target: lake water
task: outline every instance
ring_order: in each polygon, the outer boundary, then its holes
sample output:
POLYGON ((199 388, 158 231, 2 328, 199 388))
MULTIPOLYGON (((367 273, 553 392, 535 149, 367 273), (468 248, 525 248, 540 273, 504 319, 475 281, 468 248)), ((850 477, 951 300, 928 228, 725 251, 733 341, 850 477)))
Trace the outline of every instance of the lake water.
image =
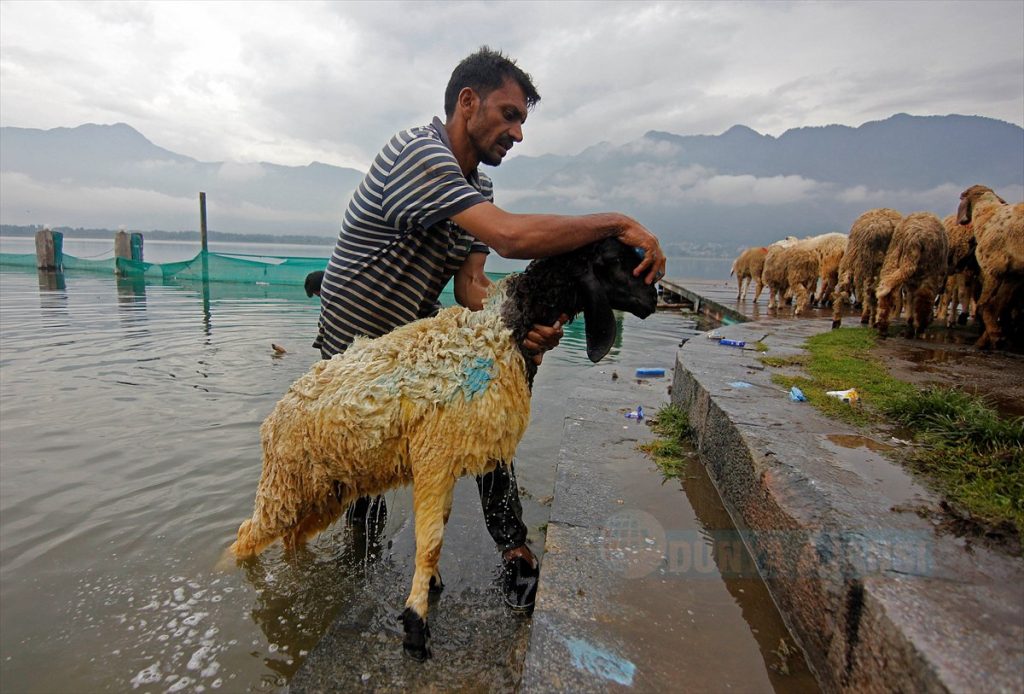
MULTIPOLYGON (((191 285, 119 280, 102 274, 68 273, 62 277, 0 266, 0 604, 0 678, 5 692, 274 690, 285 684, 329 625, 335 606, 373 571, 340 526, 323 533, 298 564, 286 562, 278 545, 262 555, 258 573, 214 568, 241 520, 249 515, 260 468, 258 426, 284 391, 317 357, 311 347, 319 306, 298 287, 248 287, 219 283, 191 285), (276 357, 270 343, 282 344, 289 352, 276 357)), ((661 312, 644 322, 627 315, 621 340, 601 365, 591 365, 583 352, 582 321, 570 325, 562 346, 549 355, 537 378, 531 427, 516 457, 526 520, 534 546, 541 548, 549 509, 535 500, 551 493, 566 401, 581 370, 614 369, 623 354, 658 354, 670 360, 685 324, 680 316, 661 312)), ((472 480, 461 481, 456 492, 456 512, 445 539, 446 557, 487 553, 466 571, 494 572, 498 561, 482 523, 472 480)), ((389 513, 381 536, 391 565, 412 568, 411 500, 406 490, 388 496, 389 513)), ((388 608, 398 610, 409 584, 396 580, 393 593, 374 597, 388 608)), ((214 250, 280 254, 281 250, 249 246, 214 250)), ((66 252, 88 256, 91 249, 68 241, 66 252)), ((159 243, 146 243, 147 258, 158 260, 159 243)), ((458 597, 458 571, 448 591, 458 597)))

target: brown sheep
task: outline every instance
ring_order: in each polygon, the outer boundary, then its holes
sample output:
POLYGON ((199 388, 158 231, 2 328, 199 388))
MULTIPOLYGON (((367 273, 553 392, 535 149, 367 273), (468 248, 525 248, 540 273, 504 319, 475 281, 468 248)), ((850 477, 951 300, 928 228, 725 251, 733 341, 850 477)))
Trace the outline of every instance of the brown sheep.
POLYGON ((937 216, 929 212, 915 212, 904 218, 895 229, 883 263, 876 291, 878 305, 875 325, 881 338, 887 336, 890 318, 896 299, 902 290, 908 302, 908 320, 907 337, 913 338, 919 336, 930 323, 936 296, 945 284, 948 255, 948 242, 946 230, 937 216))
POLYGON ((982 289, 978 302, 985 330, 975 345, 985 349, 1000 346, 1010 310, 1021 303, 1024 293, 1024 203, 1009 205, 989 188, 975 184, 962 193, 957 218, 961 225, 973 224, 976 242, 975 253, 980 270, 982 289))
POLYGON ((822 304, 831 297, 838 281, 839 267, 846 248, 848 237, 844 234, 836 232, 818 235, 809 240, 811 245, 818 257, 819 266, 820 290, 815 299, 815 303, 822 304))
POLYGON ((737 301, 744 299, 752 281, 756 282, 754 303, 758 301, 763 289, 761 277, 765 258, 768 252, 768 247, 752 247, 744 250, 733 263, 730 275, 736 274, 738 285, 737 301))
POLYGON ((838 281, 833 296, 833 328, 840 327, 843 308, 849 303, 849 296, 852 291, 861 303, 861 324, 874 324, 877 306, 875 292, 880 271, 893 233, 902 216, 898 211, 888 208, 877 208, 866 212, 859 216, 852 225, 845 252, 840 264, 838 281))
POLYGON ((783 300, 787 295, 793 295, 794 315, 799 316, 809 308, 817 285, 819 264, 818 257, 810 243, 812 239, 804 239, 793 243, 773 245, 766 256, 763 270, 762 281, 769 289, 769 300, 768 309, 781 308, 783 300))
POLYGON ((975 255, 975 240, 972 224, 962 225, 958 223, 956 214, 950 214, 942 220, 949 242, 949 254, 947 268, 948 275, 945 290, 939 300, 937 318, 945 320, 946 326, 951 326, 955 323, 964 324, 972 313, 977 321, 977 299, 980 292, 980 272, 975 255), (958 313, 958 306, 962 306, 962 312, 958 313))

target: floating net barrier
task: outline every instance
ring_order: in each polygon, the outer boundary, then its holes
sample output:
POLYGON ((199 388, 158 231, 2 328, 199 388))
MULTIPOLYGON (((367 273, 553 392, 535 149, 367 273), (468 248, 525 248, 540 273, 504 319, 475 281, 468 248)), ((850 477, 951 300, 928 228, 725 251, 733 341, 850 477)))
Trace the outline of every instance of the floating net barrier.
MULTIPOLYGON (((62 253, 63 271, 84 271, 114 274, 115 270, 120 277, 168 282, 180 281, 186 283, 205 282, 218 282, 254 285, 280 285, 303 286, 307 275, 311 272, 326 269, 328 258, 255 255, 202 251, 190 260, 167 263, 152 263, 125 258, 85 259, 62 253)), ((36 268, 36 254, 0 253, 0 265, 36 268)), ((440 300, 447 305, 454 303, 453 283, 449 281, 440 300)), ((501 280, 507 273, 486 272, 491 281, 501 280)))
MULTIPOLYGON (((81 258, 65 253, 61 254, 63 271, 92 271, 118 274, 124 277, 142 277, 160 280, 181 280, 240 283, 245 284, 303 285, 306 277, 311 271, 324 270, 328 262, 326 258, 266 256, 202 251, 192 259, 168 263, 152 263, 120 257, 94 260, 81 258)), ((36 268, 36 254, 22 254, 0 253, 0 265, 36 268)))

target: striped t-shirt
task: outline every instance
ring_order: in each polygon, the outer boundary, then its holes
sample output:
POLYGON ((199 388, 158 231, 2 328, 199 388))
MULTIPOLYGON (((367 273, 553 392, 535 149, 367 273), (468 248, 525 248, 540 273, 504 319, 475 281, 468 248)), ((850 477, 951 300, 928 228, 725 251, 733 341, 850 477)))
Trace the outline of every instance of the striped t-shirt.
POLYGON ((376 157, 367 175, 353 194, 346 211, 337 243, 325 272, 321 289, 321 309, 318 338, 314 343, 325 359, 344 350, 357 335, 377 337, 416 319, 432 315, 439 307, 437 298, 471 251, 487 253, 489 249, 449 219, 474 205, 493 200, 492 183, 486 175, 476 172, 466 179, 453 153, 443 123, 436 117, 431 124, 397 133, 376 157))

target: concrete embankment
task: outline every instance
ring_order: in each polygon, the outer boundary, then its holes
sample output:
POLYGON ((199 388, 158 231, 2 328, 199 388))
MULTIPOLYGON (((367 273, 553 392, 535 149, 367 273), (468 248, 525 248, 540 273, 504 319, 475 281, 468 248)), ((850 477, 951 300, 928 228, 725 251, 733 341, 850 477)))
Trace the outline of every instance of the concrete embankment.
MULTIPOLYGON (((943 531, 921 511, 938 508, 939 499, 881 453, 893 441, 871 437, 815 412, 807 403, 790 402, 785 389, 771 382, 770 370, 759 364, 757 352, 718 345, 718 341, 696 337, 678 351, 671 399, 687 412, 702 459, 793 634, 803 648, 824 689, 839 691, 1024 691, 1024 563, 943 531)), ((725 327, 717 331, 724 337, 753 342, 763 337, 773 357, 797 353, 808 336, 830 329, 828 319, 792 320, 769 319, 725 327)))

